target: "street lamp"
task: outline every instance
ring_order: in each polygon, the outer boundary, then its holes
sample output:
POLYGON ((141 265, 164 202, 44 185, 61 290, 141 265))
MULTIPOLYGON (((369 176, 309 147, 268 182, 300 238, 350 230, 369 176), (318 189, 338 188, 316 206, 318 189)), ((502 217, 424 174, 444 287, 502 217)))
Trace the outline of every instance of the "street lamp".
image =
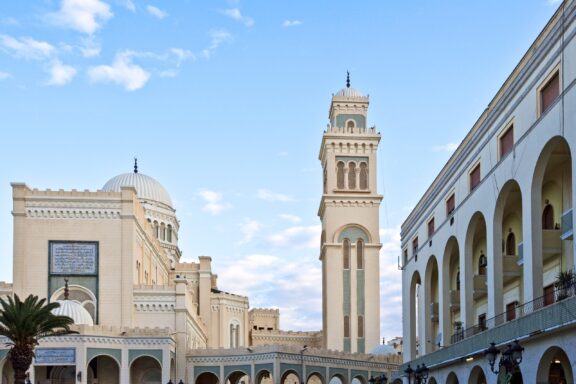
POLYGON ((382 375, 378 376, 375 379, 372 375, 369 380, 368 380, 370 384, 386 384, 388 383, 388 379, 384 373, 382 375))
POLYGON ((500 354, 500 350, 496 347, 494 342, 490 342, 490 347, 484 351, 487 360, 490 366, 491 370, 494 374, 498 374, 504 365, 506 373, 510 373, 516 368, 517 368, 522 361, 522 353, 524 349, 518 342, 516 339, 512 344, 508 344, 506 350, 502 352, 502 355, 498 364, 498 371, 494 368, 498 354, 500 354))
POLYGON ((413 378, 415 384, 426 384, 428 377, 429 373, 429 369, 424 363, 421 365, 417 365, 416 369, 413 369, 408 363, 408 367, 404 370, 404 372, 408 378, 409 384, 411 383, 413 378))

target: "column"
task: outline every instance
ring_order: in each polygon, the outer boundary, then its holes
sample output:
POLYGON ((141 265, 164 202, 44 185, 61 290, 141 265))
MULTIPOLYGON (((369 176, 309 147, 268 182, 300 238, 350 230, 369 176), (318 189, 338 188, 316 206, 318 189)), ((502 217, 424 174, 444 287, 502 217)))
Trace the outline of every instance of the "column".
POLYGON ((167 383, 170 379, 170 371, 171 365, 170 350, 169 346, 165 346, 163 349, 162 356, 162 367, 161 371, 162 383, 167 383))
POLYGON ((129 369, 130 365, 129 359, 129 355, 127 347, 123 347, 121 353, 121 357, 120 378, 120 382, 123 383, 130 383, 130 373, 129 369))
POLYGON ((473 270, 472 263, 467 259, 471 258, 470 252, 467 252, 466 240, 465 237, 458 239, 459 264, 460 268, 460 314, 461 320, 464 324, 462 328, 467 329, 475 324, 474 312, 473 289, 473 270))
POLYGON ((529 302, 543 295, 543 269, 542 246, 542 235, 540 211, 541 207, 541 191, 538 187, 533 192, 529 185, 522 189, 522 229, 523 237, 522 241, 523 245, 523 298, 522 303, 529 302))
POLYGON ((87 369, 86 352, 86 348, 82 347, 76 347, 76 376, 78 379, 78 374, 81 374, 81 380, 77 380, 78 383, 83 384, 87 384, 87 369))

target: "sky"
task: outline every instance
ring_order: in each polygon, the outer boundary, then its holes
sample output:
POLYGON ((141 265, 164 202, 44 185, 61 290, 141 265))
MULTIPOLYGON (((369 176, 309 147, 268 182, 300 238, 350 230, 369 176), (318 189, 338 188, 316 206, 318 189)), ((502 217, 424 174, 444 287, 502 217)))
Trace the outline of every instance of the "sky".
POLYGON ((137 156, 140 172, 156 178, 170 193, 181 225, 178 240, 185 261, 196 261, 199 255, 211 255, 219 289, 249 296, 251 307, 279 307, 282 330, 319 330, 321 326, 321 266, 319 256, 320 223, 317 213, 322 190, 322 170, 317 156, 332 94, 345 86, 346 71, 350 70, 352 86, 370 97, 369 122, 382 134, 378 163, 378 192, 385 197, 380 210, 381 257, 381 334, 388 339, 402 334, 401 275, 396 263, 400 250, 399 227, 561 2, 548 0, 489 0, 472 2, 451 0, 377 1, 131 0, 33 0, 0 2, 0 241, 0 280, 12 282, 12 249, 11 182, 26 182, 31 188, 98 190, 114 175, 132 171, 133 158, 137 156))

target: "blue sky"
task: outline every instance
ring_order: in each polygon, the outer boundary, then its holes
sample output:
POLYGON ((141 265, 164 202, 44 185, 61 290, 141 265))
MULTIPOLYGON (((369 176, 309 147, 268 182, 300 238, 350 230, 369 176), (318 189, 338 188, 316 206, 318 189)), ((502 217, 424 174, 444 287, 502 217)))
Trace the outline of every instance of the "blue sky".
POLYGON ((401 334, 401 278, 396 265, 399 252, 399 226, 558 6, 558 1, 539 0, 433 1, 263 1, 55 0, 3 1, 0 5, 0 222, 0 280, 12 281, 12 252, 11 181, 22 181, 34 188, 97 190, 111 177, 132 170, 132 157, 138 156, 141 172, 158 179, 171 194, 181 223, 180 244, 184 258, 195 261, 198 255, 211 255, 221 289, 250 296, 251 307, 280 307, 282 329, 316 330, 321 328, 321 268, 318 256, 320 226, 317 211, 321 193, 321 168, 317 158, 322 132, 326 125, 330 96, 344 86, 346 70, 351 72, 352 86, 370 95, 369 121, 383 134, 379 154, 379 192, 384 195, 381 216, 382 335, 388 338, 401 334))

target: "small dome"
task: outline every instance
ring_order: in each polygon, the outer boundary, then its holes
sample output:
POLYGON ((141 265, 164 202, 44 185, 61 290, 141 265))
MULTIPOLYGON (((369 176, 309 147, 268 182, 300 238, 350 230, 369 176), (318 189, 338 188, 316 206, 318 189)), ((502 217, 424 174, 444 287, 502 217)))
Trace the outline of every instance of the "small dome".
POLYGON ((73 319, 75 325, 94 325, 93 319, 90 314, 78 301, 74 300, 58 300, 60 307, 54 309, 50 312, 55 315, 67 316, 73 319))
POLYGON ((337 92, 334 96, 335 97, 341 97, 356 98, 360 98, 364 97, 360 92, 355 89, 350 87, 346 87, 337 92))
POLYGON ((397 352, 393 346, 384 344, 381 344, 374 348, 371 352, 371 354, 376 355, 380 355, 380 356, 384 355, 388 355, 392 354, 396 356, 397 352))
POLYGON ((172 208, 172 201, 169 194, 159 182, 153 178, 144 174, 133 172, 135 173, 127 173, 116 176, 109 180, 102 188, 103 191, 120 192, 122 186, 133 186, 136 190, 139 198, 145 200, 150 200, 162 203, 172 208))

